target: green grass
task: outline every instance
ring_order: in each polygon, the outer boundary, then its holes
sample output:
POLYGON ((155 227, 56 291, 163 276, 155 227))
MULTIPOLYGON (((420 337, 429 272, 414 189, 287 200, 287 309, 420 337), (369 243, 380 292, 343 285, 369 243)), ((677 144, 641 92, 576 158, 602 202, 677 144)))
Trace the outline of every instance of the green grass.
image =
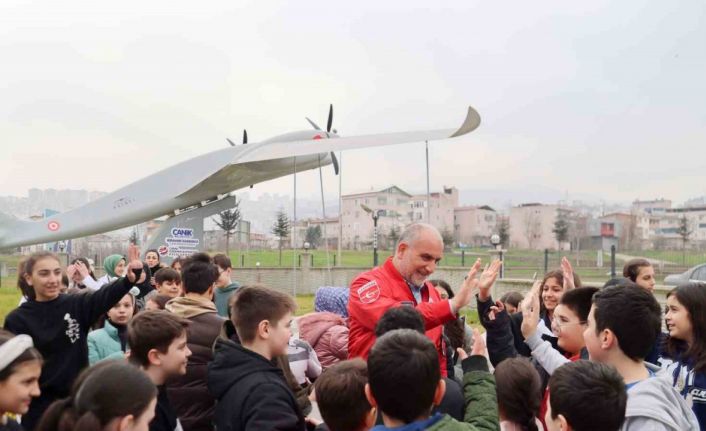
MULTIPOLYGON (((260 267, 280 267, 278 266, 290 267, 295 264, 300 266, 300 257, 301 251, 287 250, 282 250, 281 265, 278 250, 236 250, 230 252, 231 261, 234 267, 254 267, 259 261, 260 267)), ((342 252, 342 266, 357 267, 372 266, 373 260, 371 251, 357 251, 347 250, 342 252)), ((314 266, 323 267, 327 265, 327 259, 325 250, 310 250, 313 260, 314 266)), ((338 265, 336 250, 329 251, 329 262, 331 266, 338 265)), ((391 251, 380 251, 379 257, 381 261, 386 257, 390 255, 391 251)))
POLYGON ((0 326, 4 325, 5 316, 18 305, 21 295, 14 283, 15 279, 6 278, 2 278, 2 287, 0 287, 0 326))

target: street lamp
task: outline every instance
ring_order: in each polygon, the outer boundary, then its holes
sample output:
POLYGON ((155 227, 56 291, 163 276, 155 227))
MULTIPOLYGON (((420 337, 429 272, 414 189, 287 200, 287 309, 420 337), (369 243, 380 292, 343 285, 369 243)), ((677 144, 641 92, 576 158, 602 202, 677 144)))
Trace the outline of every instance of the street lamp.
POLYGON ((490 238, 490 243, 495 247, 497 254, 498 252, 499 259, 501 263, 499 278, 504 278, 504 267, 503 263, 504 255, 504 250, 502 250, 501 237, 497 234, 493 234, 490 238))
POLYGON ((373 220, 374 225, 373 238, 373 261, 374 267, 378 266, 378 234, 377 227, 379 215, 382 210, 373 210, 367 206, 361 203, 361 208, 367 213, 371 215, 373 220))

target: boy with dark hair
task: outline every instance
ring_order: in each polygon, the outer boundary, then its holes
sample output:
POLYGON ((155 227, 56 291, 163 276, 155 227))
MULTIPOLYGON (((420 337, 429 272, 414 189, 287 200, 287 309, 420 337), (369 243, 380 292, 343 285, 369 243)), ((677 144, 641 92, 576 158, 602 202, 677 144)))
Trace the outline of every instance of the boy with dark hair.
POLYGON ((414 308, 409 306, 400 306, 398 307, 390 308, 385 312, 375 326, 375 336, 379 337, 390 331, 398 329, 411 329, 424 334, 425 332, 424 321, 421 314, 414 308))
POLYGON ((214 360, 208 365, 208 388, 218 401, 213 419, 216 429, 241 430, 305 430, 304 418, 293 393, 286 383, 282 370, 273 364, 273 359, 286 353, 291 331, 292 316, 296 308, 294 300, 287 294, 262 286, 246 286, 238 289, 233 299, 231 317, 241 344, 229 340, 217 339, 215 346, 214 360))
MULTIPOLYGON (((626 412, 622 430, 643 430, 647 429, 670 430, 698 430, 698 423, 691 410, 677 391, 673 388, 670 376, 665 373, 658 374, 643 360, 653 347, 661 328, 661 309, 654 297, 649 291, 636 286, 616 287, 603 289, 595 294, 584 335, 585 343, 591 360, 614 366, 626 384, 628 396, 626 412)), ((586 408, 595 412, 594 407, 587 404, 586 408)))
POLYGON ((206 253, 198 253, 193 255, 184 262, 181 272, 183 281, 184 295, 174 298, 165 305, 166 310, 189 321, 190 325, 187 329, 187 345, 193 354, 189 358, 185 375, 172 379, 167 387, 169 397, 185 429, 189 431, 212 431, 213 427, 211 423, 215 408, 215 400, 208 390, 207 383, 207 365, 213 360, 212 346, 219 334, 225 319, 218 315, 215 305, 211 300, 215 282, 218 277, 218 270, 206 253))
POLYGON ((185 374, 188 357, 192 354, 186 343, 186 330, 189 324, 187 320, 162 310, 140 312, 130 322, 128 326, 128 343, 130 347, 129 360, 141 368, 148 375, 159 391, 154 418, 150 424, 150 431, 182 431, 182 426, 169 401, 164 385, 168 379, 185 374))
POLYGON ((330 431, 362 431, 371 429, 375 423, 377 413, 367 400, 365 393, 365 386, 368 382, 367 367, 366 362, 360 358, 339 362, 326 370, 316 381, 314 385, 316 400, 324 422, 330 431))
POLYGON ((231 259, 224 254, 217 254, 213 256, 213 262, 218 268, 219 274, 214 291, 214 302, 217 308, 219 315, 228 318, 228 301, 231 296, 240 286, 240 284, 231 280, 232 272, 232 266, 231 259))
POLYGON ((438 404, 445 393, 445 383, 441 376, 437 351, 432 342, 422 334, 410 329, 402 329, 392 331, 378 338, 368 357, 368 375, 369 381, 365 389, 367 398, 371 405, 378 407, 383 417, 384 425, 377 426, 372 430, 381 431, 390 429, 429 430, 499 430, 498 412, 494 379, 488 371, 487 362, 481 353, 485 348, 483 340, 476 331, 471 357, 466 357, 465 352, 459 348, 459 354, 463 359, 466 405, 465 422, 460 422, 447 415, 436 414, 430 416, 433 405, 438 404))
MULTIPOLYGON (((399 329, 411 329, 421 334, 425 334, 424 321, 421 314, 416 308, 409 306, 399 306, 387 310, 382 316, 375 327, 375 336, 380 337, 386 333, 399 329)), ((462 388, 458 381, 448 377, 441 377, 445 381, 446 389, 443 398, 434 408, 434 413, 446 413, 458 421, 463 420, 464 410, 464 398, 462 388)))
MULTIPOLYGON (((160 294, 169 296, 173 298, 180 296, 182 293, 181 285, 182 281, 180 273, 172 268, 167 267, 157 270, 154 277, 155 281, 156 289, 152 295, 160 294)), ((149 293, 148 296, 147 301, 152 297, 149 293)))
POLYGON ((621 376, 612 366, 584 360, 568 363, 556 369, 549 381, 549 401, 545 419, 548 431, 591 431, 595 430, 608 431, 618 431, 622 425, 625 415, 627 396, 625 385, 621 376))

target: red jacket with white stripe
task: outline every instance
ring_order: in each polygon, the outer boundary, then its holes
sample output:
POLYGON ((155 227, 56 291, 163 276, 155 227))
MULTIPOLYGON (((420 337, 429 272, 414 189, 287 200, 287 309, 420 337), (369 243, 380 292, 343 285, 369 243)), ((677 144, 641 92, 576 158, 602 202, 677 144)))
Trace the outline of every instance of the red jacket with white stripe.
POLYGON ((422 303, 417 303, 409 286, 394 266, 391 257, 382 265, 358 275, 351 283, 348 306, 349 314, 349 339, 348 344, 349 358, 360 357, 366 359, 376 339, 374 331, 377 322, 387 309, 399 306, 405 303, 412 305, 420 312, 425 322, 426 334, 435 345, 439 354, 440 367, 443 377, 447 376, 445 349, 443 348, 442 331, 444 323, 455 318, 448 300, 442 300, 434 287, 427 281, 421 290, 422 296, 422 303))

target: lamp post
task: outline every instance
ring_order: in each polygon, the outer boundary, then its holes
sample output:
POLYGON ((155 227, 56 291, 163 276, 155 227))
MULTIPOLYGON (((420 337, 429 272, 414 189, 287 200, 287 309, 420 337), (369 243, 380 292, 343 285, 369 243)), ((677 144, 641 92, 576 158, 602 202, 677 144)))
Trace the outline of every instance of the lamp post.
MULTIPOLYGON (((504 255, 504 250, 502 250, 501 240, 499 234, 493 234, 490 238, 490 242, 495 248, 499 258, 501 264, 503 263, 504 255)), ((504 266, 505 265, 501 265, 500 270, 499 278, 504 278, 504 266)))
POLYGON ((373 235, 373 265, 374 267, 378 266, 378 235, 377 226, 380 210, 373 210, 367 206, 361 203, 361 208, 366 212, 372 216, 374 226, 373 235))

